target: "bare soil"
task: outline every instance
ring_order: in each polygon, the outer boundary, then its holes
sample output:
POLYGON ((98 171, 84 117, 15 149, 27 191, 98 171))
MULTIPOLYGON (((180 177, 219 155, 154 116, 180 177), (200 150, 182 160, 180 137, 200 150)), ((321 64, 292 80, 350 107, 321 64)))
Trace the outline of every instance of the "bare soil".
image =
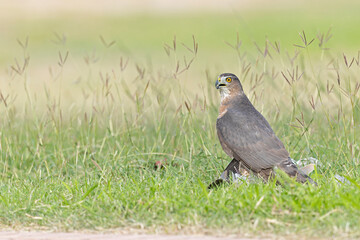
MULTIPOLYGON (((248 240, 251 238, 222 237, 209 236, 199 235, 150 235, 138 234, 134 235, 118 233, 110 233, 106 234, 100 233, 88 233, 74 232, 70 233, 52 232, 30 231, 32 232, 20 231, 5 231, 0 233, 0 239, 13 240, 45 240, 49 239, 54 240, 111 240, 119 239, 124 240, 190 240, 248 240)), ((264 238, 260 238, 263 240, 264 238)))

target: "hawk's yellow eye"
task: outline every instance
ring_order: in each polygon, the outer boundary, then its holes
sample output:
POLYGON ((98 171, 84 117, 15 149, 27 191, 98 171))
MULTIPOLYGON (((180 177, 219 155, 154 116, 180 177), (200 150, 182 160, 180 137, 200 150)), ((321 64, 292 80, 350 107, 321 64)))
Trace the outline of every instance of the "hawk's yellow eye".
POLYGON ((227 79, 226 77, 226 81, 230 83, 232 80, 229 76, 227 79))

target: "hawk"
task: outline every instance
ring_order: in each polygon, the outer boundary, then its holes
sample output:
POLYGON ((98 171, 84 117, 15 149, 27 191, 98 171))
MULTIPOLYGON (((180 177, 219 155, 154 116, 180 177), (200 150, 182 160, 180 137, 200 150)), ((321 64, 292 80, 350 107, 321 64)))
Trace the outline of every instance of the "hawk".
POLYGON ((232 160, 221 175, 221 178, 209 185, 209 188, 217 185, 223 181, 230 181, 230 173, 234 176, 240 176, 247 172, 253 174, 262 178, 265 182, 274 175, 274 168, 280 169, 290 176, 295 178, 299 182, 303 183, 308 182, 316 184, 312 179, 300 170, 297 167, 291 159, 283 144, 276 135, 267 121, 255 108, 244 93, 241 83, 236 75, 229 73, 222 73, 218 78, 214 86, 220 91, 221 101, 218 117, 216 123, 217 134, 222 147, 225 152, 232 160))

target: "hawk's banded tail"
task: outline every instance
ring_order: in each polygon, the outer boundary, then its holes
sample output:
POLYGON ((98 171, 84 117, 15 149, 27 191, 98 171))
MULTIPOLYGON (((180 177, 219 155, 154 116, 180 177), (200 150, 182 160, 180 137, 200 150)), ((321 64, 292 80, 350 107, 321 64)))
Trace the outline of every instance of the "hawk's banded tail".
POLYGON ((298 168, 291 159, 289 156, 288 160, 281 162, 278 166, 278 168, 282 170, 286 173, 291 177, 296 177, 296 180, 299 182, 304 183, 308 182, 312 184, 317 185, 317 183, 313 180, 306 174, 299 169, 298 168))

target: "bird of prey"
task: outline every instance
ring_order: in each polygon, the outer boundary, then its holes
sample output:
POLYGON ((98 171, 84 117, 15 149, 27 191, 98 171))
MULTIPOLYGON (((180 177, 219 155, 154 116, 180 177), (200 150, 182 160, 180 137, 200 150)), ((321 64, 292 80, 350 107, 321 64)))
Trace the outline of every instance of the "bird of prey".
POLYGON ((299 182, 303 183, 308 182, 316 184, 312 179, 300 170, 297 167, 291 159, 283 144, 276 135, 267 121, 255 108, 244 93, 241 83, 236 75, 229 73, 222 73, 218 78, 214 86, 220 91, 221 101, 218 117, 216 123, 217 134, 222 147, 225 152, 232 160, 221 175, 221 178, 209 185, 209 189, 223 181, 230 181, 230 174, 240 176, 246 172, 252 173, 266 181, 274 175, 274 168, 280 169, 290 176, 295 178, 299 182))

